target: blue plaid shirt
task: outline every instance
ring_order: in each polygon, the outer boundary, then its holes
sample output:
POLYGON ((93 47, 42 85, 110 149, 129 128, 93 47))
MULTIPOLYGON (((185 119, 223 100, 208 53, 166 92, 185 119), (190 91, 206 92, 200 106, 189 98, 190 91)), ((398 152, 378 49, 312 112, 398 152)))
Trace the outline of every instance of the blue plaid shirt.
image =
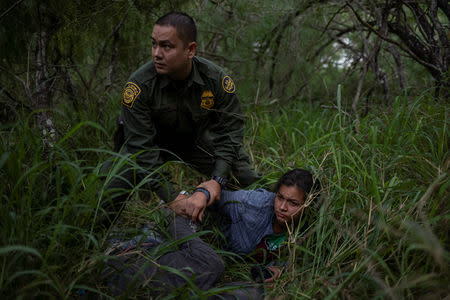
POLYGON ((247 254, 254 250, 263 238, 268 235, 273 234, 272 223, 274 216, 274 202, 275 194, 263 189, 255 190, 222 191, 220 201, 216 204, 216 208, 227 220, 223 229, 224 234, 227 239, 227 250, 237 253, 243 253, 247 254))

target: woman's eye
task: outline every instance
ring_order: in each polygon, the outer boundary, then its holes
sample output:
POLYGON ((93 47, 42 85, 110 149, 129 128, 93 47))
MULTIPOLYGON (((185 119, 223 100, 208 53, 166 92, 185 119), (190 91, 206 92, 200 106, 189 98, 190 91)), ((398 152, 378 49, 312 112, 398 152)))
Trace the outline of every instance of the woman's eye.
POLYGON ((294 206, 298 206, 301 205, 297 202, 293 201, 289 201, 290 204, 294 206))

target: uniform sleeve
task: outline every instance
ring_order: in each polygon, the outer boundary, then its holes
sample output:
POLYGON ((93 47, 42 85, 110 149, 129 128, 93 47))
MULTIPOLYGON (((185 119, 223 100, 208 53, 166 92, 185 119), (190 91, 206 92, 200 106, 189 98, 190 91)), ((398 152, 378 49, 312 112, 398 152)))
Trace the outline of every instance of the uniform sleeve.
POLYGON ((162 166, 163 162, 159 148, 155 143, 156 130, 152 118, 149 102, 152 99, 148 99, 149 92, 146 87, 135 81, 131 80, 126 86, 122 98, 122 106, 121 115, 124 123, 125 145, 125 149, 126 153, 137 154, 136 161, 140 168, 137 172, 143 177, 149 176, 152 178, 149 183, 150 188, 157 193, 158 196, 167 202, 173 200, 173 196, 175 195, 173 186, 164 177, 158 168, 162 166))
POLYGON ((245 117, 242 111, 236 92, 236 88, 232 79, 228 76, 222 73, 218 79, 216 94, 216 105, 213 107, 217 117, 217 122, 214 122, 210 130, 213 136, 214 154, 216 162, 212 175, 227 178, 231 169, 232 162, 238 158, 238 154, 243 142, 245 121, 245 117))

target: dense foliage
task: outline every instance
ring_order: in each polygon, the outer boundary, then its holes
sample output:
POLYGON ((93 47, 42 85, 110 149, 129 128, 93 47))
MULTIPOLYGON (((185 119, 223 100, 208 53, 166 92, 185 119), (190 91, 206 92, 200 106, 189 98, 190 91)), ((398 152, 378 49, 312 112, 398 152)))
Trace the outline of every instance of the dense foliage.
MULTIPOLYGON (((170 9, 186 11, 197 20, 199 28, 199 54, 225 67, 232 74, 247 116, 245 145, 253 164, 268 182, 274 182, 283 172, 295 166, 311 169, 323 184, 321 202, 312 206, 308 216, 310 227, 306 233, 291 232, 288 259, 293 263, 268 293, 272 297, 365 299, 370 298, 442 298, 449 294, 449 169, 448 100, 442 90, 448 71, 443 70, 437 94, 434 75, 402 50, 364 29, 355 14, 377 25, 376 2, 348 1, 349 7, 338 1, 200 1, 88 1, 61 1, 7 0, 0 5, 0 180, 1 205, 0 210, 0 295, 7 298, 75 298, 84 290, 88 295, 108 293, 99 279, 110 233, 97 225, 104 213, 102 206, 109 198, 101 179, 101 165, 110 156, 117 156, 117 165, 134 158, 119 156, 112 152, 112 138, 119 109, 121 90, 129 74, 149 58, 151 25, 158 16, 170 9), (374 44, 379 54, 374 62, 374 44)), ((131 236, 149 221, 160 225, 159 200, 152 194, 135 190, 116 227, 131 236)), ((226 271, 219 285, 234 280, 249 280, 249 266, 247 261, 220 250, 217 232, 207 218, 201 233, 224 257, 226 271)), ((180 162, 166 165, 179 189, 191 189, 204 178, 180 162)), ((412 29, 417 20, 410 2, 396 8, 412 29)), ((190 284, 178 294, 205 297, 218 291, 201 292, 190 284)), ((131 298, 152 295, 144 286, 129 292, 131 298)), ((443 9, 436 9, 437 19, 448 29, 448 17, 443 9)), ((401 39, 390 33, 389 38, 404 46, 401 39)), ((421 3, 425 12, 434 12, 433 8, 421 3)), ((114 168, 106 180, 118 171, 114 168)))

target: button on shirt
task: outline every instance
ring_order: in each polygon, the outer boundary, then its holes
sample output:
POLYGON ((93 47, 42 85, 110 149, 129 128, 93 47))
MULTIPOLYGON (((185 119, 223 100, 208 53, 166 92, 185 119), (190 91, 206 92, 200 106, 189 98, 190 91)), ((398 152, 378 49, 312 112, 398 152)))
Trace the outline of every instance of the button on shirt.
POLYGON ((253 251, 265 236, 273 234, 272 224, 274 216, 274 204, 275 194, 263 189, 255 190, 222 191, 220 200, 216 205, 217 211, 227 219, 223 231, 228 243, 227 248, 231 252, 247 254, 253 251))

